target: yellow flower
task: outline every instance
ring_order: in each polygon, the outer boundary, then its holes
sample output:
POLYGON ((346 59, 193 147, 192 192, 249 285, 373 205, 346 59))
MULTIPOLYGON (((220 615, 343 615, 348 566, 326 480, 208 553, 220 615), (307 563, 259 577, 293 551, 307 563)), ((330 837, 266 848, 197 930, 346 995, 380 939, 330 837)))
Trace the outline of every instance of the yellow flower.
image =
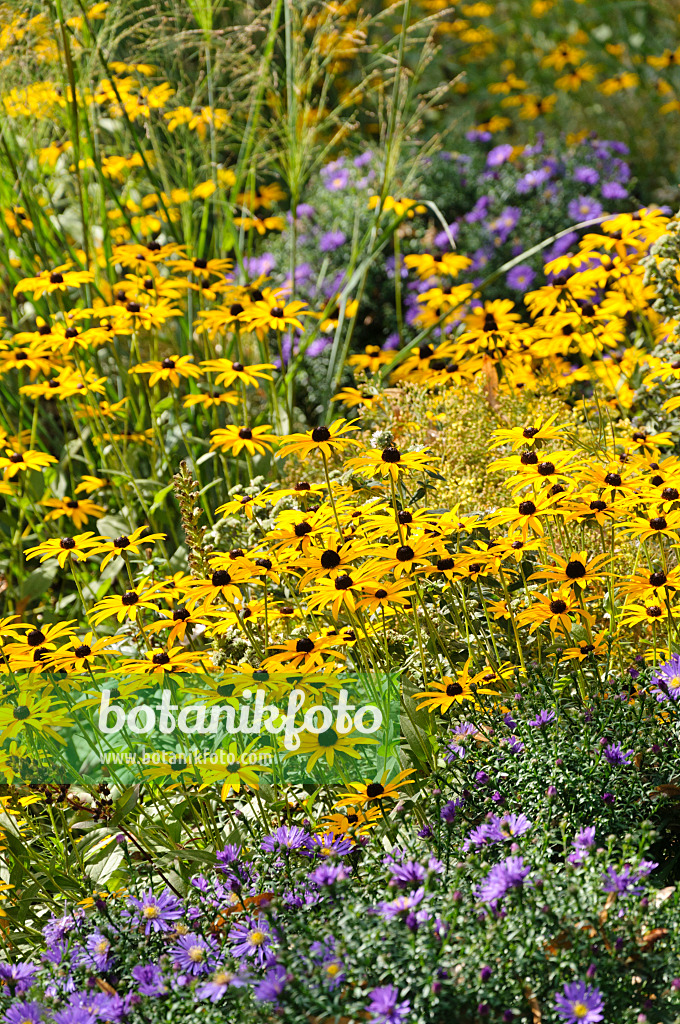
POLYGON ((305 433, 295 433, 282 438, 283 443, 277 455, 284 458, 290 454, 298 454, 304 461, 310 453, 318 451, 326 458, 330 457, 333 451, 341 451, 353 445, 360 446, 360 441, 342 436, 355 427, 356 420, 348 422, 343 418, 335 420, 330 426, 321 425, 305 433))
POLYGON ((400 785, 412 783, 410 777, 415 773, 415 769, 401 770, 394 778, 388 781, 389 770, 384 772, 379 780, 350 784, 354 792, 340 794, 340 799, 332 806, 337 807, 360 804, 374 804, 386 799, 394 799, 398 798, 400 785))
POLYGON ((361 455, 350 459, 347 463, 348 468, 356 468, 360 475, 373 476, 391 476, 395 481, 403 472, 421 472, 431 468, 437 464, 437 460, 426 452, 401 452, 394 444, 382 449, 370 449, 361 455))
POLYGON ((433 682, 432 689, 415 695, 424 698, 418 706, 417 710, 427 707, 430 712, 438 710, 442 713, 449 711, 452 706, 467 701, 475 702, 475 693, 497 695, 495 691, 480 685, 487 682, 495 675, 488 668, 470 677, 469 671, 473 661, 470 657, 466 662, 462 672, 455 680, 449 676, 444 676, 440 682, 433 682))
POLYGON ((86 523, 90 517, 98 519, 104 516, 106 510, 89 499, 78 499, 70 498, 57 499, 51 498, 41 501, 42 505, 53 509, 44 516, 45 521, 54 520, 66 516, 72 520, 77 530, 86 523))
POLYGON ((124 534, 114 539, 104 535, 100 542, 94 550, 94 554, 106 554, 101 564, 101 570, 116 556, 122 557, 130 553, 139 554, 141 547, 145 546, 158 539, 165 539, 166 535, 161 533, 152 533, 144 536, 144 531, 148 529, 147 525, 138 528, 128 535, 124 534))
POLYGON ((97 542, 92 531, 75 537, 66 537, 50 539, 25 551, 28 559, 40 556, 41 563, 50 558, 57 558, 59 565, 63 568, 67 560, 81 561, 92 555, 97 549, 97 542))
POLYGON ((129 372, 135 374, 150 374, 149 385, 153 386, 160 380, 169 380, 176 388, 179 384, 181 378, 199 378, 202 374, 201 370, 194 364, 192 355, 167 357, 161 361, 147 362, 130 367, 129 372))
POLYGON ((47 270, 43 271, 37 276, 20 280, 14 289, 13 295, 30 293, 36 301, 45 294, 50 294, 56 291, 65 291, 69 288, 78 287, 93 280, 93 275, 91 271, 71 270, 72 264, 67 262, 51 271, 47 270))
POLYGON ((200 364, 202 368, 210 372, 216 372, 215 384, 230 387, 236 380, 247 386, 259 387, 261 380, 272 380, 272 376, 265 371, 276 368, 274 364, 267 363, 263 364, 254 364, 246 366, 237 361, 233 362, 229 359, 222 358, 213 360, 205 360, 200 364))
POLYGON ((22 452, 17 452, 7 448, 5 456, 0 456, 0 469, 4 470, 4 479, 11 479, 19 473, 32 469, 39 470, 59 461, 53 456, 36 450, 30 450, 22 452))
POLYGON ((240 427, 232 425, 225 428, 221 428, 211 431, 212 442, 211 450, 227 451, 236 456, 244 449, 251 455, 257 454, 262 455, 272 451, 272 447, 278 440, 276 435, 268 433, 271 429, 271 425, 263 425, 251 428, 244 426, 240 427))
POLYGON ((261 300, 255 302, 243 311, 242 318, 250 329, 267 328, 274 330, 283 331, 291 327, 296 327, 302 330, 303 325, 298 316, 310 315, 310 311, 306 308, 306 303, 299 301, 293 301, 286 303, 275 292, 261 300))

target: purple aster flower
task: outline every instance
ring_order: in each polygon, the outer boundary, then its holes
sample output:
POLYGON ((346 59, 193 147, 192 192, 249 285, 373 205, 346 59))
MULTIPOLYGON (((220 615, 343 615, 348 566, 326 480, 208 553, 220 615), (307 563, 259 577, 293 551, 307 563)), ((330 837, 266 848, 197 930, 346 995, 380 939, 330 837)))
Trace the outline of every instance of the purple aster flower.
POLYGON ((503 816, 498 822, 498 826, 503 837, 507 839, 519 837, 527 832, 533 827, 533 823, 522 813, 518 814, 511 813, 503 816))
POLYGON ((201 982, 197 987, 195 993, 197 998, 201 1000, 209 1000, 214 1003, 218 1002, 224 995, 230 987, 243 987, 247 980, 230 971, 218 969, 209 980, 201 982))
POLYGON ((78 955, 78 962, 82 965, 100 972, 108 970, 114 961, 114 958, 111 953, 111 941, 99 931, 95 931, 92 935, 87 938, 85 948, 81 948, 78 955))
POLYGON ((449 250, 451 247, 449 236, 455 241, 459 232, 460 228, 459 224, 455 221, 448 225, 448 233, 443 230, 436 234, 434 241, 434 245, 441 250, 449 250))
POLYGON ((482 195, 476 202, 473 208, 466 214, 464 219, 468 223, 474 223, 483 220, 488 210, 491 200, 490 196, 482 195))
POLYGON ((0 963, 0 980, 6 983, 14 995, 19 995, 30 989, 35 979, 37 972, 37 968, 33 965, 21 962, 14 964, 0 963))
POLYGON ((356 168, 360 168, 369 164, 371 160, 373 155, 371 150, 368 150, 353 159, 353 163, 356 168))
POLYGON ((629 165, 625 161, 618 159, 614 159, 611 163, 609 172, 614 179, 624 183, 629 181, 631 176, 631 171, 629 165))
POLYGON ((535 272, 529 265, 521 264, 511 269, 507 275, 506 280, 508 286, 514 290, 524 293, 530 289, 536 276, 535 272))
POLYGON ((572 843, 572 844, 576 850, 584 850, 589 849, 595 844, 595 826, 588 827, 585 827, 578 832, 572 843))
POLYGON ((440 810, 440 819, 447 824, 452 824, 456 817, 457 809, 464 804, 464 800, 460 798, 456 798, 456 799, 449 801, 442 806, 440 810))
POLYGON ((470 831, 463 844, 463 851, 467 852, 472 848, 478 848, 496 842, 501 842, 504 838, 499 828, 499 819, 494 816, 490 820, 475 827, 470 831))
POLYGON ((178 941, 172 949, 173 963, 176 968, 188 974, 196 976, 206 973, 214 967, 215 951, 204 937, 197 933, 190 932, 180 937, 178 941))
POLYGON ((310 218, 315 215, 315 211, 314 207, 306 203, 302 203, 297 205, 296 212, 296 218, 310 218))
POLYGON ((524 752, 525 748, 525 744, 516 737, 512 736, 508 742, 508 749, 514 754, 518 756, 524 752))
POLYGON ((550 168, 544 167, 529 172, 519 179, 516 186, 516 190, 518 194, 526 194, 545 183, 549 179, 551 172, 550 168))
POLYGON ((343 167, 338 169, 333 175, 324 175, 324 182, 327 190, 333 192, 343 190, 349 185, 349 170, 343 167))
POLYGON ((85 1007, 72 1006, 60 1011, 53 1012, 54 1024, 95 1024, 96 1017, 85 1007))
POLYGON ((576 182, 590 185, 594 185, 598 183, 600 177, 599 172, 595 168, 587 166, 578 166, 574 168, 573 177, 576 182))
POLYGON ((511 856, 499 864, 493 866, 478 888, 476 894, 479 899, 494 906, 514 888, 522 887, 531 870, 530 866, 525 865, 522 856, 511 856))
POLYGON ((674 654, 667 663, 659 667, 656 673, 651 680, 652 687, 651 691, 659 702, 676 701, 680 700, 680 655, 674 654))
POLYGON ((179 899, 166 889, 157 897, 149 890, 142 894, 140 898, 129 896, 128 901, 134 909, 123 909, 122 917, 128 918, 132 927, 144 926, 144 932, 147 936, 152 932, 164 932, 171 931, 174 927, 172 923, 183 916, 183 906, 179 899))
POLYGON ((335 884, 340 881, 344 881, 350 876, 345 867, 341 865, 324 864, 320 865, 310 873, 309 878, 311 882, 319 886, 330 886, 335 884))
POLYGON ((542 709, 535 718, 528 721, 529 725, 535 728, 541 728, 554 720, 556 716, 554 710, 542 709))
POLYGON ((232 944, 232 952, 235 957, 242 958, 252 958, 262 965, 270 955, 271 951, 272 936, 265 918, 261 915, 257 918, 249 918, 234 925, 229 933, 229 939, 232 944))
POLYGON ((253 993, 256 999, 265 1002, 277 1003, 284 990, 286 985, 289 980, 284 967, 278 965, 269 970, 263 981, 256 986, 253 993))
POLYGON ((488 223, 488 228, 502 243, 506 241, 512 231, 520 220, 521 214, 520 208, 509 206, 503 210, 499 216, 492 221, 488 223))
POLYGON ((493 137, 492 133, 486 130, 474 129, 466 131, 466 140, 473 142, 489 142, 493 137))
POLYGON ((370 992, 370 1002, 367 1007, 367 1011, 371 1014, 371 1019, 378 1024, 398 1024, 407 1019, 410 1012, 410 1002, 406 1000, 399 1002, 399 990, 394 986, 390 984, 385 986, 377 987, 370 992))
POLYGON ((137 990, 141 995, 154 997, 164 994, 167 990, 160 968, 156 965, 150 963, 148 964, 139 964, 132 968, 131 975, 134 980, 137 984, 137 990))
POLYGON ((603 1020, 603 1011, 604 1007, 601 993, 597 988, 588 986, 583 980, 564 984, 562 992, 555 995, 555 1004, 558 1015, 568 1024, 595 1024, 603 1020))
POLYGON ((495 168, 500 166, 509 159, 513 152, 513 146, 509 144, 502 144, 491 149, 487 155, 486 162, 487 168, 495 168))
POLYGON ((470 269, 477 271, 483 270, 488 264, 491 258, 491 254, 486 248, 478 248, 472 255, 472 264, 470 269))
POLYGON ((451 739, 447 746, 448 753, 445 756, 445 760, 450 763, 457 757, 461 758, 465 756, 465 749, 464 744, 468 737, 474 735, 477 731, 477 727, 471 723, 467 722, 460 722, 452 728, 452 734, 451 739))
POLYGON ((628 198, 628 191, 619 182, 608 182, 602 185, 601 193, 603 198, 609 200, 618 200, 628 198))
POLYGON ((603 755, 610 765, 617 766, 621 766, 628 765, 634 752, 632 748, 625 752, 619 742, 615 742, 606 745, 603 749, 603 755))
POLYGON ((37 1024, 42 1018, 43 1012, 43 1007, 35 1001, 14 1003, 7 1011, 3 1018, 4 1024, 37 1024))
POLYGON ((337 230, 332 230, 322 235, 319 244, 319 251, 323 253, 333 252, 345 244, 347 237, 344 232, 337 230))
POLYGON ((265 852, 288 852, 292 850, 299 850, 305 853, 309 850, 311 835, 305 830, 297 826, 282 825, 275 832, 265 837, 261 844, 261 849, 265 852))
POLYGON ((309 358, 315 358, 333 344, 333 338, 326 336, 320 336, 310 343, 305 352, 305 356, 309 358))
POLYGON ((388 920, 404 916, 408 914, 412 911, 420 904, 424 897, 424 888, 420 887, 409 895, 402 895, 391 901, 382 901, 377 908, 377 913, 382 917, 388 920))
POLYGON ((603 208, 600 203, 590 197, 584 196, 580 196, 570 202, 568 206, 568 214, 571 219, 578 222, 593 219, 601 216, 603 212, 603 208))
POLYGON ((325 961, 322 965, 322 969, 329 988, 331 991, 338 987, 345 979, 346 976, 342 962, 336 958, 325 961))
POLYGON ((643 891, 643 887, 638 884, 641 878, 645 877, 659 865, 655 862, 649 861, 642 861, 636 870, 632 868, 630 864, 625 864, 619 873, 612 866, 608 867, 606 873, 602 875, 603 883, 603 891, 617 893, 621 895, 637 895, 643 891))
POLYGON ((517 729, 517 723, 510 712, 507 712, 503 717, 503 721, 511 733, 517 729))
POLYGON ((309 847, 310 851, 318 854, 324 857, 329 856, 344 856, 350 853, 353 847, 352 841, 345 836, 340 834, 336 835, 330 831, 322 835, 314 835, 311 840, 309 847))
POLYGON ((269 274, 274 268, 276 264, 276 259, 271 253, 265 252, 258 256, 248 257, 244 257, 244 268, 249 277, 254 278, 269 274))

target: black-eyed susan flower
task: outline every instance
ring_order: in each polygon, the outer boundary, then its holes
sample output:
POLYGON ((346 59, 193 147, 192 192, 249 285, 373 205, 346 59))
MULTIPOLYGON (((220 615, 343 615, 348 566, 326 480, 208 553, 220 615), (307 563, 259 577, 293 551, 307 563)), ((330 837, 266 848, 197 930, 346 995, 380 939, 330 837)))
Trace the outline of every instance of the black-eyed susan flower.
POLYGON ((652 510, 651 515, 639 516, 632 520, 625 522, 622 526, 623 530, 642 541, 652 538, 659 539, 663 536, 678 541, 678 530, 680 526, 680 510, 666 512, 661 509, 652 510))
POLYGON ((139 554, 142 548, 158 540, 164 540, 167 535, 160 533, 145 534, 148 526, 143 526, 136 529, 130 534, 123 534, 114 538, 102 536, 99 543, 94 552, 96 554, 104 554, 101 565, 102 570, 114 557, 122 557, 131 553, 139 554))
POLYGON ((355 469, 359 475, 374 476, 390 476, 395 481, 400 474, 407 472, 420 472, 434 468, 440 461, 425 451, 416 451, 404 452, 395 446, 391 445, 382 449, 370 449, 358 456, 351 458, 347 463, 348 468, 355 469))
POLYGON ((67 560, 82 561, 93 555, 98 545, 98 540, 91 531, 74 537, 51 538, 27 550, 26 557, 31 558, 40 557, 41 564, 48 559, 57 558, 59 564, 63 569, 67 560))
POLYGON ((201 369, 193 363, 193 357, 189 355, 180 356, 174 355, 166 357, 162 360, 143 363, 130 367, 129 372, 135 374, 149 374, 149 386, 153 386, 159 381, 170 381, 173 386, 177 387, 182 378, 199 378, 202 374, 201 369))
POLYGON ((411 607, 411 598, 414 592, 409 589, 409 581, 404 579, 398 580, 383 580, 378 583, 366 585, 363 590, 364 595, 356 607, 367 609, 371 613, 388 608, 395 605, 407 607, 411 607))
POLYGON ((368 409, 371 410, 380 405, 383 400, 381 394, 374 389, 371 391, 366 387, 362 389, 351 387, 345 387, 330 400, 336 402, 342 402, 348 409, 363 406, 368 409))
POLYGON ((80 637, 73 633, 68 644, 55 650, 49 655, 48 664, 55 669, 72 673, 81 671, 85 668, 91 667, 101 654, 106 656, 110 650, 121 642, 121 638, 116 636, 110 637, 95 638, 95 634, 91 631, 80 637))
POLYGON ((367 345, 363 353, 350 355, 347 361, 347 366, 354 367, 359 370, 364 370, 371 374, 379 373, 381 367, 385 365, 391 361, 394 354, 375 345, 367 345))
POLYGON ((207 278, 211 276, 223 276, 233 265, 232 260, 224 258, 216 258, 208 259, 201 257, 183 257, 171 260, 168 264, 173 273, 189 274, 197 278, 207 278))
POLYGON ((284 643, 271 644, 269 650, 274 653, 269 654, 262 662, 262 667, 274 671, 283 667, 300 668, 304 671, 319 669, 326 663, 326 658, 344 660, 346 656, 342 652, 335 649, 341 641, 339 635, 330 635, 318 631, 314 631, 309 634, 291 638, 284 643))
POLYGON ((293 568, 305 570, 298 587, 302 590, 309 582, 323 576, 342 573, 368 550, 368 544, 361 539, 351 539, 343 542, 336 534, 330 533, 324 536, 314 538, 322 544, 310 544, 305 552, 296 559, 293 568))
POLYGON ((211 450, 219 450, 237 456, 243 449, 251 455, 262 455, 272 451, 273 446, 278 440, 277 436, 270 433, 272 427, 268 424, 254 427, 232 425, 211 431, 211 450))
POLYGON ((255 302, 244 310, 242 317, 249 329, 266 329, 282 331, 292 328, 305 329, 299 317, 311 314, 304 302, 297 300, 286 303, 280 294, 273 293, 255 302))
POLYGON ((186 607, 190 610, 194 609, 201 603, 201 614, 205 614, 212 604, 220 600, 230 605, 241 599, 241 587, 253 578, 250 570, 235 563, 228 568, 215 568, 209 578, 192 580, 187 587, 185 595, 186 607))
POLYGON ((486 687, 490 677, 494 679, 494 673, 485 669, 471 676, 470 671, 473 659, 469 658, 464 665, 463 670, 455 679, 450 676, 444 676, 441 681, 433 681, 431 690, 421 692, 416 694, 416 698, 423 698, 417 707, 417 711, 427 707, 430 712, 439 711, 443 713, 449 711, 454 704, 460 704, 465 701, 475 702, 477 693, 492 695, 497 695, 496 691, 486 687))
POLYGON ((5 479, 11 479, 20 473, 30 470, 39 471, 58 461, 54 456, 35 450, 17 451, 7 448, 4 456, 0 456, 0 468, 5 479))
POLYGON ((21 294, 31 294, 36 301, 44 295, 58 291, 63 292, 71 288, 76 288, 85 283, 90 283, 93 279, 92 271, 74 270, 71 263, 67 263, 50 270, 45 270, 33 278, 25 278, 19 281, 13 292, 15 296, 21 294))
POLYGON ((3 645, 3 652, 8 658, 11 666, 14 659, 31 662, 38 651, 42 656, 56 650, 56 641, 67 636, 71 633, 75 620, 68 620, 61 623, 37 626, 27 623, 10 624, 8 635, 15 636, 18 632, 18 637, 10 642, 3 645))
POLYGON ((529 625, 531 634, 540 626, 546 623, 553 634, 560 629, 569 637, 574 615, 584 615, 583 610, 577 602, 573 592, 565 587, 551 595, 534 594, 534 601, 528 608, 521 611, 518 616, 519 625, 529 625))
POLYGON ((603 631, 597 634, 593 634, 591 638, 587 638, 580 641, 576 645, 567 648, 563 650, 563 658, 581 662, 590 658, 602 658, 608 655, 609 649, 608 638, 611 639, 609 633, 603 631))
POLYGON ((28 733, 34 732, 59 741, 60 737, 56 730, 74 724, 66 709, 49 696, 42 697, 29 691, 20 691, 14 695, 15 703, 11 703, 5 698, 3 705, 0 709, 0 742, 28 733))
POLYGON ((377 804, 383 800, 389 799, 393 800, 399 797, 400 788, 411 783, 411 776, 416 773, 414 768, 400 771, 393 779, 389 779, 390 771, 386 770, 381 776, 379 780, 349 783, 353 792, 342 793, 339 800, 334 803, 334 807, 377 804))
POLYGON ((668 570, 658 567, 643 572, 618 577, 619 581, 618 585, 621 593, 648 603, 664 603, 667 595, 672 595, 680 590, 680 570, 676 567, 668 570))
POLYGON ((216 374, 215 383, 228 387, 238 381, 247 387, 260 387, 263 380, 269 381, 273 378, 267 371, 276 368, 274 364, 269 363, 245 365, 239 362, 224 358, 202 361, 200 365, 203 370, 216 374))
POLYGON ((40 504, 52 510, 45 515, 45 521, 56 520, 64 516, 72 520, 77 530, 86 523, 89 518, 99 519, 103 517, 106 511, 103 507, 88 499, 65 498, 60 499, 54 498, 44 499, 40 504))
POLYGON ((278 456, 283 458, 294 453, 304 460, 312 453, 319 452, 324 458, 330 458, 334 451, 341 452, 352 446, 360 446, 360 441, 344 436, 351 430, 355 429, 356 420, 347 422, 344 418, 338 418, 328 426, 323 425, 318 426, 307 432, 288 435, 282 438, 282 444, 278 452, 278 456))
POLYGON ((137 616, 141 609, 156 609, 158 600, 162 595, 163 589, 161 584, 145 581, 120 595, 112 595, 104 597, 95 604, 90 616, 90 621, 95 626, 115 616, 120 624, 126 619, 136 620, 137 616))
POLYGON ((528 580, 540 579, 559 585, 565 585, 571 587, 577 586, 583 589, 590 584, 602 581, 602 573, 606 570, 607 554, 595 555, 590 559, 587 550, 576 552, 571 552, 567 560, 553 552, 553 559, 556 564, 531 575, 528 580))
POLYGON ((674 620, 678 615, 679 610, 677 606, 672 607, 664 601, 652 599, 646 602, 629 604, 624 608, 620 621, 621 625, 635 625, 643 623, 653 626, 665 623, 667 616, 674 620))
POLYGON ((141 660, 131 659, 125 663, 125 671, 132 674, 151 675, 159 675, 188 672, 193 672, 203 665, 207 655, 199 651, 188 650, 180 645, 166 649, 150 649, 141 660))
POLYGON ((337 759, 341 761, 345 757, 361 760, 362 754, 361 746, 376 746, 379 741, 374 738, 354 733, 339 733, 331 727, 319 733, 303 732, 300 737, 300 745, 298 749, 283 757, 310 755, 306 765, 306 770, 311 771, 319 761, 325 761, 331 768, 335 765, 337 759))
POLYGON ((396 580, 403 575, 409 575, 414 572, 416 565, 422 570, 429 569, 431 564, 429 556, 436 552, 439 556, 443 557, 447 555, 442 542, 438 537, 424 533, 420 535, 414 533, 413 535, 388 546, 381 550, 380 554, 365 565, 380 577, 388 572, 392 572, 396 580))
POLYGON ((221 799, 225 801, 231 792, 240 793, 242 788, 255 790, 259 789, 258 772, 270 772, 268 761, 272 755, 271 748, 255 747, 256 740, 239 752, 236 742, 232 742, 227 749, 222 752, 224 763, 201 766, 204 783, 201 789, 208 785, 221 784, 221 799))
POLYGON ((520 501, 515 506, 502 508, 497 512, 492 514, 487 521, 490 526, 505 524, 510 524, 512 534, 520 532, 525 542, 530 528, 538 536, 544 536, 544 529, 541 517, 555 515, 555 505, 560 499, 561 495, 543 493, 531 497, 527 497, 520 501))
POLYGON ((190 394, 183 397, 182 402, 184 408, 190 409, 198 407, 206 410, 226 405, 233 406, 241 405, 241 398, 234 390, 222 393, 217 393, 213 392, 207 393, 190 394))
POLYGON ((338 618, 341 610, 346 609, 351 613, 355 611, 359 600, 363 595, 363 588, 370 583, 374 584, 378 582, 368 566, 352 570, 352 574, 344 573, 331 578, 318 581, 307 601, 307 611, 324 610, 330 612, 334 618, 338 618))
POLYGON ((183 643, 188 630, 195 626, 206 627, 210 625, 210 618, 196 614, 180 604, 175 607, 168 615, 146 624, 144 629, 148 633, 155 634, 169 630, 166 640, 166 646, 171 647, 177 642, 183 643))

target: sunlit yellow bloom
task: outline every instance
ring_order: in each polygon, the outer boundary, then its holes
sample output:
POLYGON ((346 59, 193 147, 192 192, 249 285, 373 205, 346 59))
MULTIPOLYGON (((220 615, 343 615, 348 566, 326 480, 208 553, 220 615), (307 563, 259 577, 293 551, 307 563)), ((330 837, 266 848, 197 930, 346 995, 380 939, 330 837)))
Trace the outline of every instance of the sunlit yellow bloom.
POLYGON ((273 446, 278 440, 276 435, 269 433, 271 425, 263 425, 251 428, 246 426, 240 427, 231 425, 229 426, 211 431, 211 450, 218 450, 230 453, 235 456, 245 449, 251 455, 263 455, 267 452, 271 452, 273 446))

